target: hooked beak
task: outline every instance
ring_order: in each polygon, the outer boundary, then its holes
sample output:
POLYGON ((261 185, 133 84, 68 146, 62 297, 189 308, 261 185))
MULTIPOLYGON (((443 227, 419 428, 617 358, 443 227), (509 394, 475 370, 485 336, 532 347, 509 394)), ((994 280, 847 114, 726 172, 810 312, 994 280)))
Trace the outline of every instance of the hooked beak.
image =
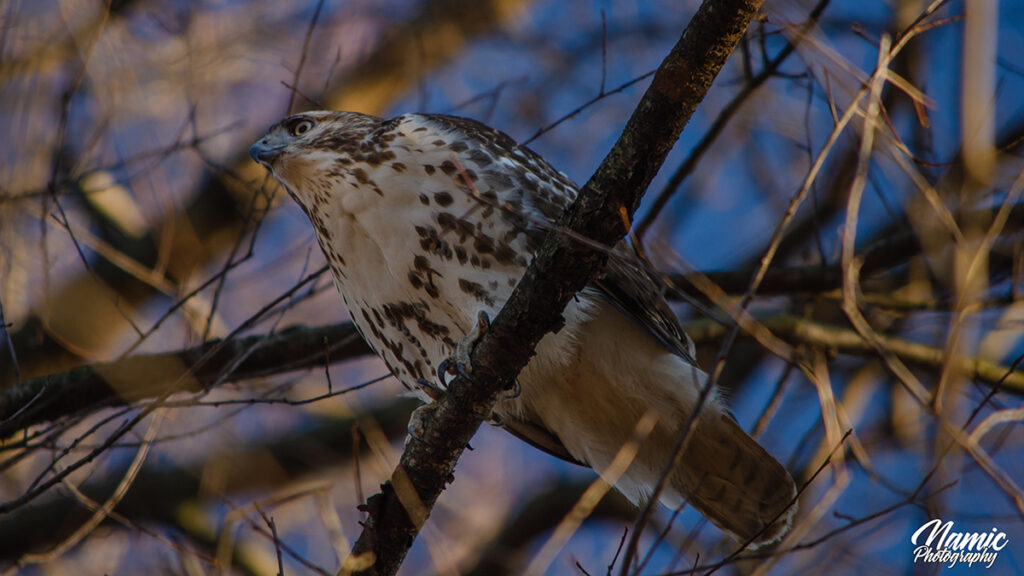
POLYGON ((250 147, 249 153, 253 160, 264 165, 269 165, 281 152, 284 146, 280 145, 273 145, 270 141, 269 136, 265 136, 259 140, 250 147))

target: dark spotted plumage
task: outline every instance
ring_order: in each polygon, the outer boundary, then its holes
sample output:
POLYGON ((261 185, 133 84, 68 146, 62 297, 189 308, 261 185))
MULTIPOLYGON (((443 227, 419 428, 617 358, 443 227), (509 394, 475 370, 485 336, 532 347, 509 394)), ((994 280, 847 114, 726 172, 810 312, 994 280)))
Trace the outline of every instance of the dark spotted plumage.
MULTIPOLYGON (((429 379, 470 330, 480 310, 495 315, 511 293, 549 229, 577 194, 577 186, 538 156, 504 134, 472 120, 452 116, 409 114, 387 120, 350 112, 313 112, 286 118, 251 148, 252 156, 267 167, 307 214, 353 321, 372 348, 407 387, 419 391, 418 380, 429 379)), ((705 376, 692 357, 692 346, 665 302, 659 283, 626 258, 612 258, 603 274, 564 309, 565 327, 539 342, 535 356, 520 375, 521 393, 499 401, 494 414, 511 433, 558 457, 594 467, 603 474, 646 413, 654 426, 617 487, 635 501, 649 494, 669 458, 682 424, 688 419, 705 376)), ((794 509, 786 510, 796 491, 790 475, 733 421, 716 397, 701 413, 680 467, 672 471, 663 501, 675 507, 685 498, 725 531, 762 544, 778 540, 788 527, 794 509)))

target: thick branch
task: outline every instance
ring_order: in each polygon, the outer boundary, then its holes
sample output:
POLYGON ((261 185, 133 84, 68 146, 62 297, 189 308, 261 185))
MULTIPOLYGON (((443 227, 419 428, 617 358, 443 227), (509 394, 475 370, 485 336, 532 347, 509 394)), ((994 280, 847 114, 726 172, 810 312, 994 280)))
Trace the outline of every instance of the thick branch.
MULTIPOLYGON (((25 381, 21 385, 0 391, 0 439, 30 426, 91 410, 159 397, 168 392, 185 392, 208 388, 215 385, 321 366, 345 361, 371 353, 350 322, 313 328, 295 327, 271 336, 254 336, 235 340, 204 362, 186 378, 182 378, 185 366, 192 366, 221 343, 217 341, 183 351, 134 356, 114 363, 85 366, 46 377, 25 381), (126 375, 130 376, 129 389, 116 386, 115 382, 126 382, 126 375), (244 356, 243 361, 230 370, 231 365, 244 356)), ((759 320, 778 336, 853 355, 873 355, 876 350, 847 327, 827 324, 783 315, 759 320)), ((1024 373, 986 360, 963 358, 958 361, 967 374, 989 384, 1001 383, 1002 389, 1015 394, 1024 394, 1024 373)), ((940 368, 946 360, 941 349, 892 337, 884 337, 891 350, 906 361, 928 368, 940 368)), ((712 321, 696 321, 685 326, 687 332, 698 344, 711 342, 723 337, 726 327, 712 321)), ((805 277, 798 268, 792 277, 781 282, 800 285, 805 277)), ((741 277, 736 271, 709 275, 714 279, 741 277)), ((742 281, 737 280, 733 290, 743 292, 742 281)), ((676 279, 685 282, 686 275, 676 279)))
POLYGON ((295 327, 276 334, 231 339, 225 342, 214 341, 178 352, 140 355, 109 363, 85 366, 61 373, 24 382, 18 386, 0 390, 0 439, 32 425, 100 407, 121 405, 174 392, 196 392, 218 384, 322 365, 327 359, 338 360, 366 354, 370 351, 350 322, 316 328, 295 327))
MULTIPOLYGON (((511 296, 471 355, 474 383, 457 378, 442 399, 423 418, 424 427, 417 441, 409 442, 392 479, 368 502, 369 518, 342 572, 381 575, 395 574, 444 486, 452 480, 454 467, 466 445, 493 406, 500 392, 511 387, 515 378, 532 356, 535 346, 545 334, 558 329, 563 321, 561 314, 570 299, 604 266, 606 255, 551 232, 511 296)), ((609 246, 622 239, 637 204, 682 130, 761 5, 758 0, 705 0, 677 44, 664 60, 616 144, 559 223, 573 232, 609 246)))

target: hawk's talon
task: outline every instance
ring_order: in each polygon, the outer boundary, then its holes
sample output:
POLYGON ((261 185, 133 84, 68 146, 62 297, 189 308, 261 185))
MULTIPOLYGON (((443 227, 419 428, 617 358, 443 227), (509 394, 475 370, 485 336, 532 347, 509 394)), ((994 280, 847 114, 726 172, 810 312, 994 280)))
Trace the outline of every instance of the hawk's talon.
MULTIPOLYGON (((446 392, 446 388, 437 385, 425 379, 420 378, 416 380, 416 383, 419 387, 421 391, 434 401, 438 401, 446 392)), ((440 381, 444 384, 443 380, 440 381)))
POLYGON ((470 366, 468 362, 456 362, 453 371, 456 375, 461 377, 472 383, 473 381, 472 377, 470 373, 471 371, 470 366))
POLYGON ((420 436, 418 430, 417 432, 416 427, 411 420, 407 426, 407 434, 405 444, 409 444, 411 440, 412 441, 425 442, 420 436))
POLYGON ((433 404, 423 404, 415 409, 410 416, 407 426, 407 430, 406 445, 412 440, 422 442, 426 442, 422 437, 422 433, 425 427, 425 419, 430 411, 433 410, 433 404))
POLYGON ((447 384, 446 375, 449 371, 451 363, 451 357, 444 359, 438 366, 437 371, 438 381, 440 382, 441 386, 447 388, 447 384))
POLYGON ((489 328, 490 324, 489 315, 483 311, 479 311, 473 329, 459 342, 453 355, 447 358, 440 363, 437 370, 439 380, 442 386, 447 387, 446 375, 460 376, 472 384, 472 371, 470 357, 475 347, 489 328))

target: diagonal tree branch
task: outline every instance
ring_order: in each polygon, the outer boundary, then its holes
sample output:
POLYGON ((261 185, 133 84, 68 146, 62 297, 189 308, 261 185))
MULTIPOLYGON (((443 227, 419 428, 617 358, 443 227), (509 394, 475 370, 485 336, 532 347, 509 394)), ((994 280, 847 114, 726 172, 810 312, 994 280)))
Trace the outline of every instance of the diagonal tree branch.
MULTIPOLYGON (((451 384, 446 395, 426 412, 418 440, 409 442, 389 482, 366 503, 369 514, 364 529, 340 573, 387 575, 395 574, 446 483, 452 481, 455 464, 479 425, 489 414, 499 394, 510 387, 544 335, 559 328, 563 320, 560 313, 571 298, 591 280, 605 263, 606 255, 565 237, 551 232, 504 307, 471 354, 475 382, 470 383, 460 376, 451 384)), ((642 195, 762 3, 758 0, 705 0, 661 66, 612 150, 557 226, 611 247, 627 233, 630 220, 642 195)))

